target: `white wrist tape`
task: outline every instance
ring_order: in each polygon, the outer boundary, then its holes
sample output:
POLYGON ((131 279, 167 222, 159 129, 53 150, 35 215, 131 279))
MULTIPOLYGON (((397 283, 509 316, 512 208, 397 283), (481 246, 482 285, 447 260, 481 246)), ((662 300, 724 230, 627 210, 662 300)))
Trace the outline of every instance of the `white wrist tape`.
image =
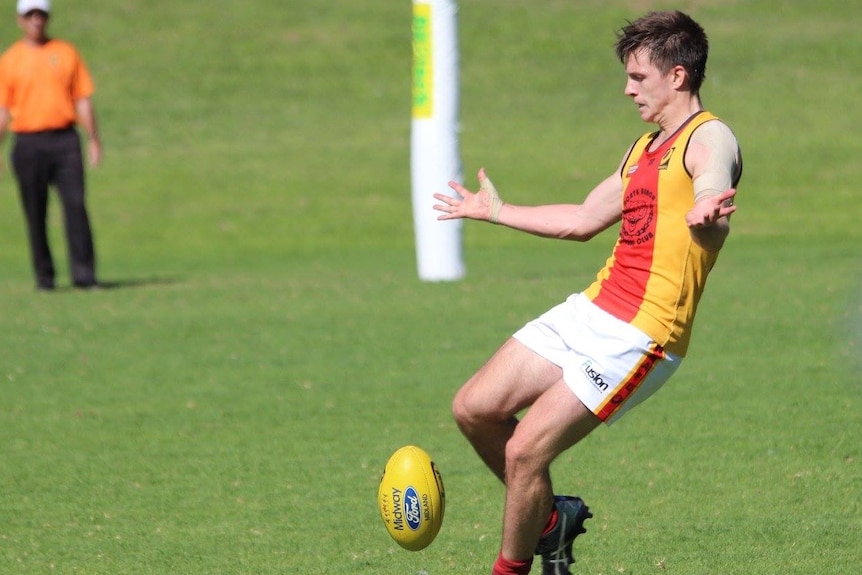
POLYGON ((490 202, 489 211, 489 222, 495 224, 499 224, 499 216, 503 203, 494 185, 489 178, 485 178, 480 185, 480 191, 484 191, 488 193, 490 202))

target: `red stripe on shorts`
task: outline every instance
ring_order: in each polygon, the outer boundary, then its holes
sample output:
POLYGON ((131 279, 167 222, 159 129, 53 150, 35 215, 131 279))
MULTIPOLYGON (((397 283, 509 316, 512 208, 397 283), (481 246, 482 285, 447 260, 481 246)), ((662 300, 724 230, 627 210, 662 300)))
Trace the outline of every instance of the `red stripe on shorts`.
POLYGON ((652 349, 645 355, 641 361, 620 384, 615 391, 612 397, 602 405, 596 415, 603 421, 609 419, 625 402, 629 397, 637 391, 641 384, 645 381, 652 370, 664 357, 664 351, 662 347, 658 345, 654 345, 652 349))

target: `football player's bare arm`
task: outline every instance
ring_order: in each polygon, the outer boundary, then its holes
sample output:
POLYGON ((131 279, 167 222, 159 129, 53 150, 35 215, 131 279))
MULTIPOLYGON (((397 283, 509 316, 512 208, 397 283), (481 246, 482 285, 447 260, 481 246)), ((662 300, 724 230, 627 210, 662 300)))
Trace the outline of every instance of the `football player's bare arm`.
POLYGON ((450 182, 450 186, 460 197, 435 194, 434 197, 442 203, 433 207, 441 213, 439 220, 465 218, 488 221, 539 236, 580 241, 586 241, 620 220, 622 211, 621 205, 622 183, 618 170, 610 175, 591 191, 582 204, 551 204, 535 206, 526 206, 504 203, 482 168, 478 174, 480 188, 475 194, 457 182, 450 182))
POLYGON ((538 236, 578 241, 587 241, 620 220, 621 216, 621 205, 622 183, 618 174, 614 173, 593 189, 581 204, 551 204, 536 206, 525 206, 503 203, 499 216, 499 224, 538 236))

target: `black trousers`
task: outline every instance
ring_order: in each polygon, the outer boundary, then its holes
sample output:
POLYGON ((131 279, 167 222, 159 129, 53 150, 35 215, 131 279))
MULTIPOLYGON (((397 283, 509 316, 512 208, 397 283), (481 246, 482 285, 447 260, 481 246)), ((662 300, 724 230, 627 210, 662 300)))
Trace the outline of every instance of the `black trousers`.
POLYGON ((75 128, 30 133, 16 133, 11 156, 13 166, 18 183, 22 207, 26 217, 32 261, 38 287, 54 288, 55 270, 47 235, 47 214, 49 186, 54 186, 62 203, 72 281, 75 286, 90 286, 96 283, 94 247, 89 219, 85 205, 85 180, 80 138, 75 128))

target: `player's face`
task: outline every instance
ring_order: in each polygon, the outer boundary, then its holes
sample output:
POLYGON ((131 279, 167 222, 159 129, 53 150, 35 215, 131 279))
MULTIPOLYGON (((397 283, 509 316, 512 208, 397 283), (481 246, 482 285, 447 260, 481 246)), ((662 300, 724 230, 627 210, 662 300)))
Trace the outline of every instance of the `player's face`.
POLYGON ((41 10, 32 10, 18 17, 18 23, 24 34, 27 39, 34 42, 42 42, 46 37, 46 31, 49 15, 41 10))
POLYGON ((650 60, 645 50, 640 50, 628 56, 625 66, 627 78, 625 89, 625 94, 631 97, 638 108, 641 117, 645 122, 658 123, 673 94, 673 81, 672 74, 663 74, 650 60))

